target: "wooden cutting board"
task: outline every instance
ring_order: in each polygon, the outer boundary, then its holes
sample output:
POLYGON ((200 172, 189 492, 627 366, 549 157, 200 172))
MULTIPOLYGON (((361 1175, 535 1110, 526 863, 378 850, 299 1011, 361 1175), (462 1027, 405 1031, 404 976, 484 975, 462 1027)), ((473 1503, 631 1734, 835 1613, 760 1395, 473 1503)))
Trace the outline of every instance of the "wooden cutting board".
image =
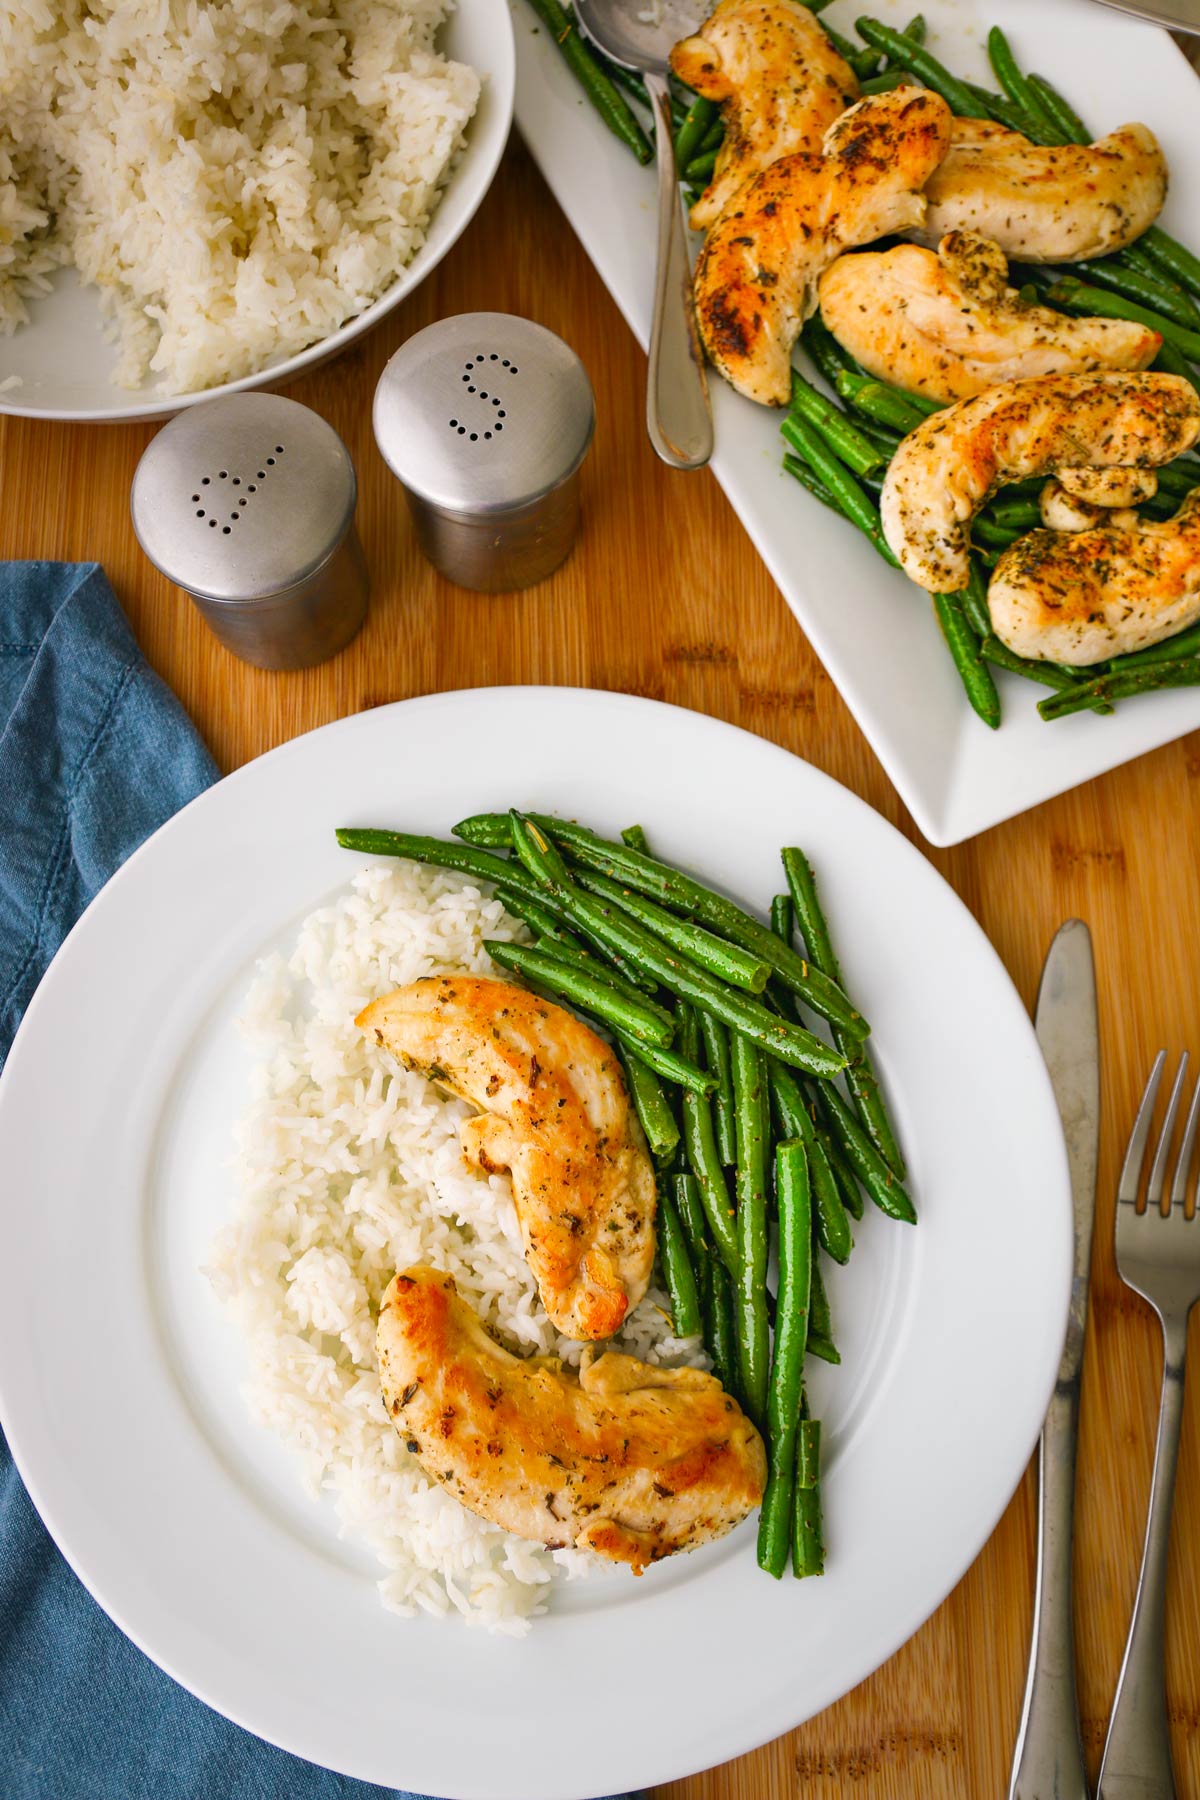
MULTIPOLYGON (((1028 1003, 1053 931, 1073 914, 1091 924, 1099 969, 1104 1057, 1104 1136, 1083 1411, 1077 1547, 1078 1643, 1084 1740, 1096 1769, 1133 1597, 1151 1465, 1160 1365, 1158 1332, 1145 1308, 1117 1282, 1110 1244, 1117 1156, 1154 1050, 1200 1045, 1200 734, 1170 746, 952 851, 926 847, 710 476, 671 474, 653 458, 643 431, 644 359, 520 146, 514 143, 480 216, 442 267, 395 316, 333 364, 288 390, 330 420, 352 449, 361 481, 359 520, 375 588, 369 624, 353 646, 322 669, 281 677, 241 666, 208 635, 190 604, 141 558, 128 520, 129 481, 153 427, 64 427, 0 420, 0 556, 100 560, 108 572, 151 662, 178 693, 225 770, 326 721, 410 695, 487 683, 574 683, 653 696, 740 724, 804 756, 867 799, 925 852, 979 918, 1028 1003), (403 338, 440 315, 484 308, 527 314, 562 334, 582 354, 596 388, 599 428, 584 478, 585 526, 575 555, 548 583, 524 595, 486 598, 449 587, 419 557, 398 489, 376 453, 370 430, 371 393, 386 359, 403 338)), ((1033 1483, 1027 1476, 975 1566, 913 1640, 854 1693, 773 1746, 660 1791, 673 1800, 995 1800, 1006 1791, 1030 1630, 1034 1544, 1033 1483)), ((1168 1669, 1173 1739, 1183 1795, 1200 1795, 1200 1355, 1187 1406, 1171 1564, 1168 1669)), ((996 1133, 1020 1130, 1020 1120, 996 1116, 996 1133)))

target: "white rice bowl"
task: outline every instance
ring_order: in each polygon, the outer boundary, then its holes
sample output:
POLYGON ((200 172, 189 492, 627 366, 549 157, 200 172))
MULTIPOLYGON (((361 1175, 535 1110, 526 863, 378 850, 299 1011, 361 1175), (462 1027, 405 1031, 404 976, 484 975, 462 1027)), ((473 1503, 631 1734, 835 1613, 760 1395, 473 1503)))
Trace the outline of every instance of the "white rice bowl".
MULTIPOLYGON (((524 939, 524 927, 459 875, 399 862, 364 871, 338 900, 305 919, 290 958, 274 955, 261 964, 242 1020, 256 1056, 250 1105, 236 1132, 237 1216, 215 1244, 209 1274, 242 1334, 249 1365, 244 1394, 253 1414, 293 1451, 309 1493, 334 1495, 341 1532, 369 1543, 386 1572, 378 1584, 384 1604, 401 1615, 460 1613, 470 1624, 519 1636, 544 1608, 551 1583, 586 1572, 594 1559, 576 1551, 552 1552, 479 1519, 427 1477, 386 1419, 374 1355, 375 1319, 381 1295, 395 1271, 420 1262, 449 1271, 487 1326, 511 1349, 579 1362, 582 1346, 560 1336, 547 1318, 523 1255, 509 1178, 476 1173, 462 1160, 457 1127, 471 1109, 390 1060, 353 1023, 370 1000, 422 976, 453 969, 499 974, 481 948, 484 938, 524 939)), ((614 1342, 650 1363, 707 1365, 699 1339, 674 1340, 664 1294, 653 1287, 614 1342)))
POLYGON ((480 93, 476 72, 439 54, 434 41, 450 0, 246 0, 15 0, 0 7, 0 335, 27 321, 27 300, 48 290, 54 271, 67 260, 96 288, 121 351, 114 381, 132 389, 155 372, 161 393, 189 393, 245 377, 328 336, 377 298, 418 250, 480 93))

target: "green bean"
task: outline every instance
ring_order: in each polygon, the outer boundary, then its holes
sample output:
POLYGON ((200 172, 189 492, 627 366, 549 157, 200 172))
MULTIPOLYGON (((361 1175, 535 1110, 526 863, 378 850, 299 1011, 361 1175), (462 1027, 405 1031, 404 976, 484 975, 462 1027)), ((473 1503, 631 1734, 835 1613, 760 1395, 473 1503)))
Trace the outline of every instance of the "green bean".
POLYGON ((567 942, 561 937, 542 937, 536 941, 534 948, 546 956, 570 968, 581 970, 606 984, 635 1004, 646 1004, 646 993, 627 981, 577 940, 567 942))
POLYGON ((693 1062, 673 1051, 656 1048, 623 1034, 619 1027, 612 1026, 613 1034, 628 1051, 657 1074, 686 1091, 706 1098, 713 1090, 714 1084, 712 1078, 693 1062))
POLYGON ((873 47, 886 53, 891 61, 919 76, 923 83, 947 101, 953 113, 960 117, 987 118, 987 113, 968 88, 922 47, 912 42, 901 34, 867 15, 856 20, 856 28, 860 36, 873 47))
POLYGON ((669 1195, 659 1187, 657 1223, 659 1256, 671 1301, 673 1336, 679 1340, 699 1335, 702 1329, 698 1291, 685 1235, 679 1216, 669 1195))
MULTIPOLYGON (((860 84, 865 80, 873 78, 883 67, 883 59, 877 51, 869 49, 855 51, 847 60, 860 84)), ((829 28, 825 27, 828 33, 829 28)))
POLYGON ((655 1072, 619 1043, 617 1053, 623 1069, 629 1094, 652 1156, 657 1164, 664 1165, 671 1159, 680 1141, 680 1129, 659 1078, 655 1072))
POLYGON ((784 943, 790 945, 793 939, 794 923, 792 902, 789 894, 783 893, 774 896, 771 901, 769 912, 771 931, 784 943))
POLYGON ((808 1417, 806 1404, 796 1438, 797 1463, 793 1503, 792 1548, 793 1574, 798 1578, 821 1575, 824 1569, 824 1550, 819 1482, 820 1424, 808 1417))
POLYGON ((804 325, 800 341, 820 373, 831 387, 835 387, 837 376, 843 370, 861 374, 857 364, 848 355, 824 323, 819 313, 814 313, 804 325))
POLYGON ((623 96, 601 67, 588 44, 582 39, 571 11, 557 0, 529 0, 533 10, 546 27, 593 106, 611 132, 631 149, 640 163, 647 164, 653 159, 653 151, 644 131, 623 96))
POLYGON ((1174 463, 1161 466, 1156 471, 1159 490, 1180 499, 1184 498, 1200 485, 1200 464, 1195 464, 1189 459, 1179 459, 1174 463))
POLYGON ((767 1193, 768 1119, 766 1080, 761 1052, 751 1040, 738 1032, 731 1041, 737 1139, 735 1231, 738 1255, 738 1271, 735 1287, 739 1374, 746 1410, 760 1427, 765 1423, 770 1351, 770 1331, 765 1290, 768 1252, 767 1193))
POLYGON ((870 1198, 888 1216, 906 1223, 916 1223, 916 1212, 903 1185, 887 1164, 863 1129, 834 1084, 825 1083, 821 1091, 822 1105, 838 1144, 870 1198))
POLYGON ((855 57, 861 53, 861 47, 856 45, 830 25, 823 22, 822 28, 830 42, 839 55, 852 67, 855 57))
POLYGON ((1181 377, 1189 383, 1197 393, 1200 393, 1200 379, 1184 355, 1172 344, 1164 340, 1155 359, 1153 367, 1181 377))
POLYGON ((878 75, 861 82, 861 92, 864 97, 876 95, 892 91, 901 86, 910 85, 911 77, 907 71, 895 68, 888 68, 878 75))
POLYGON ((1200 258, 1156 225, 1151 225, 1138 241, 1138 245, 1190 292, 1200 296, 1200 258))
POLYGON ((647 854, 649 849, 648 839, 644 829, 639 823, 621 830, 621 840, 629 847, 647 854))
POLYGON ((1022 534, 1020 530, 1002 527, 994 523, 985 510, 976 513, 970 523, 973 546, 977 549, 981 546, 999 552, 1009 548, 1022 534))
POLYGON ((509 815, 506 811, 471 815, 452 827, 452 835, 472 846, 492 849, 511 848, 512 839, 509 815))
POLYGON ((812 1261, 812 1271, 810 1301, 810 1318, 807 1344, 808 1352, 833 1365, 840 1365, 841 1358, 833 1339, 831 1313, 818 1258, 814 1257, 812 1261))
POLYGON ((1040 507, 1036 502, 1003 494, 989 503, 987 510, 991 519, 1003 529, 1024 532, 1039 528, 1042 523, 1040 507))
POLYGON ((854 1246, 849 1223, 824 1143, 817 1135, 802 1092, 790 1072, 773 1062, 768 1063, 768 1084, 782 1135, 803 1144, 806 1149, 815 1223, 820 1244, 834 1260, 845 1264, 854 1246))
POLYGON ((1038 136, 1042 143, 1054 145, 1062 144, 1068 141, 1039 102, 1037 95, 1019 68, 1003 31, 997 26, 993 26, 988 35, 987 44, 988 56, 997 79, 1009 100, 1032 118, 1038 126, 1038 136))
POLYGON ((1061 94, 1044 77, 1031 72, 1026 78, 1037 99, 1042 112, 1049 116, 1067 142, 1087 146, 1093 141, 1087 129, 1061 94))
MULTIPOLYGON (((718 1157, 714 1138, 711 1107, 704 1096, 685 1091, 682 1101, 683 1135, 688 1165, 696 1182, 711 1238, 722 1261, 733 1276, 738 1273, 738 1248, 734 1220, 734 1211, 724 1170, 718 1157)), ((694 1008, 686 1005, 680 1008, 679 1039, 682 1053, 695 1061, 699 1050, 699 1028, 694 1008)))
POLYGON ((804 1145, 793 1140, 777 1145, 775 1158, 778 1217, 779 1286, 766 1412, 769 1475, 759 1520, 758 1564, 777 1578, 782 1575, 788 1556, 792 1488, 795 1476, 796 1441, 808 1330, 812 1256, 812 1210, 808 1166, 804 1145))
POLYGON ((577 952, 582 958, 590 958, 591 954, 580 940, 538 901, 513 890, 497 886, 494 890, 494 897, 500 900, 506 911, 524 923, 541 938, 556 942, 577 952))
POLYGON ((782 461, 783 470, 799 481, 816 498, 841 518, 845 516, 841 507, 829 491, 822 479, 810 469, 809 465, 800 458, 785 452, 782 461))
POLYGON ((1003 95, 998 95, 979 85, 967 81, 966 87, 981 104, 991 118, 1035 142, 1038 134, 1037 121, 1003 95))
MULTIPOLYGON (((801 849, 785 846, 780 853, 798 926, 810 958, 823 973, 843 988, 842 973, 818 890, 814 870, 801 849)), ((902 1180, 905 1172, 904 1159, 866 1045, 839 1044, 848 1057, 847 1082, 856 1109, 864 1127, 888 1167, 902 1180)))
POLYGON ((578 885, 587 892, 609 902, 709 975, 749 993, 758 994, 764 990, 770 973, 769 963, 689 921, 683 920, 641 895, 604 875, 584 871, 578 878, 578 885))
POLYGON ((881 556, 894 567, 900 566, 883 535, 878 510, 849 472, 832 453, 817 432, 805 421, 789 413, 782 422, 781 431, 785 439, 822 478, 848 518, 867 536, 881 556))
POLYGON ((714 172, 718 152, 714 149, 696 156, 683 170, 682 179, 690 185, 707 185, 714 172))
POLYGON ((677 168, 684 169, 689 161, 696 155, 706 134, 713 123, 720 116, 717 103, 697 94, 691 103, 675 139, 675 158, 677 168))
POLYGON ((1113 659, 1109 666, 1109 673, 1123 673, 1129 670, 1154 666, 1181 658, 1200 655, 1200 625, 1194 625, 1159 643, 1137 652, 1129 653, 1113 659))
POLYGON ((927 34, 927 22, 923 14, 917 13, 903 28, 903 36, 919 46, 925 42, 927 34))
POLYGON ((864 1202, 861 1190, 853 1171, 826 1131, 820 1140, 844 1209, 849 1218, 857 1222, 863 1217, 864 1202))
POLYGON ((1066 277, 1055 282, 1047 296, 1051 303, 1071 312, 1110 318, 1133 320, 1151 328, 1193 361, 1200 360, 1200 333, 1189 329, 1160 313, 1153 311, 1134 302, 1066 277))
POLYGON ((705 1337, 714 1373, 724 1389, 735 1397, 739 1397, 732 1277, 718 1257, 709 1256, 704 1265, 706 1326, 705 1337))
POLYGON ((733 903, 671 865, 602 838, 584 827, 535 813, 532 821, 565 845, 576 863, 610 876, 623 884, 699 920, 770 965, 785 985, 813 1011, 860 1038, 869 1035, 869 1025, 827 977, 789 947, 782 944, 769 929, 733 903))
POLYGON ((1038 703, 1038 710, 1044 720, 1052 721, 1092 706, 1097 699, 1112 702, 1156 690, 1200 685, 1200 656, 1163 661, 1100 676, 1093 680, 1080 683, 1038 703))
POLYGON ((1125 268, 1107 259, 1095 262, 1080 262, 1073 266, 1074 277, 1083 279, 1091 285, 1109 289, 1160 313, 1186 328, 1200 329, 1200 309, 1183 290, 1166 288, 1159 282, 1135 269, 1125 268))
POLYGON ((717 1083, 713 1098, 715 1140, 720 1161, 726 1168, 736 1164, 736 1129, 729 1035, 724 1025, 709 1012, 703 1010, 699 1016, 700 1033, 703 1041, 705 1066, 717 1083))
POLYGON ((963 611, 973 631, 981 638, 990 635, 992 630, 991 620, 987 602, 987 585, 974 558, 971 558, 970 573, 967 586, 958 592, 958 598, 963 611))
POLYGON ((989 635, 981 642, 981 653, 988 662, 1056 690, 1074 685, 1072 677, 1066 674, 1055 664, 1024 659, 1012 651, 993 635, 989 635))
POLYGON ((494 962, 529 977, 582 1006, 600 1018, 619 1026, 626 1037, 663 1049, 668 1048, 675 1034, 674 1019, 665 1009, 650 1001, 634 1002, 601 979, 535 949, 499 940, 488 939, 482 945, 494 962))
POLYGON ((968 623, 955 594, 934 594, 932 598, 934 610, 969 703, 976 714, 990 729, 997 730, 1001 722, 1001 705, 998 691, 987 664, 981 658, 978 639, 968 623))
POLYGON ((723 118, 718 116, 706 133, 700 145, 700 153, 718 150, 724 141, 725 127, 723 118))
POLYGON ((903 435, 907 434, 921 424, 927 415, 894 390, 879 381, 855 375, 846 369, 837 374, 835 384, 839 395, 871 418, 903 435))
POLYGON ((695 1268, 701 1268, 704 1260, 710 1253, 705 1216, 697 1182, 692 1174, 684 1172, 675 1174, 670 1181, 676 1209, 685 1233, 695 1268))
POLYGON ((791 411, 807 420, 820 434, 840 461, 857 474, 868 473, 880 467, 885 460, 877 449, 836 405, 811 386, 796 370, 792 371, 791 411))

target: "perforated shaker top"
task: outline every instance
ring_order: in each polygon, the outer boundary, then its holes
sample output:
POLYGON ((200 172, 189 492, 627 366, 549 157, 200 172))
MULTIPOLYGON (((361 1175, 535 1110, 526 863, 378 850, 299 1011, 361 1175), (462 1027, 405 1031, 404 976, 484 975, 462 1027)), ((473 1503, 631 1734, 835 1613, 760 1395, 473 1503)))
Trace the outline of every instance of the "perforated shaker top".
POLYGON ((413 335, 389 360, 376 390, 372 420, 380 453, 404 486, 429 504, 459 514, 497 514, 528 505, 553 490, 579 467, 591 441, 595 409, 588 375, 576 353, 549 329, 508 313, 456 314, 413 335))
POLYGON ((252 392, 202 402, 180 414, 156 435, 141 458, 133 483, 131 506, 135 531, 145 553, 177 586, 217 600, 253 600, 281 591, 310 577, 337 547, 353 518, 357 486, 352 461, 338 434, 311 409, 281 396, 252 392))

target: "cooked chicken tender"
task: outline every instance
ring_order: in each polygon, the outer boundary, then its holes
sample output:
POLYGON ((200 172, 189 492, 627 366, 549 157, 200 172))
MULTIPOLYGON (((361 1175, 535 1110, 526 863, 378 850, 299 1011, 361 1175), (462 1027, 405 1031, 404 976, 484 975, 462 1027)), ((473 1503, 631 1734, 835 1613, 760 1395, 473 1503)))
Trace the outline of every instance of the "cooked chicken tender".
POLYGON ((857 78, 835 49, 811 10, 797 0, 721 0, 698 33, 675 44, 670 64, 681 80, 709 100, 721 102, 725 132, 710 184, 691 209, 690 222, 696 230, 706 230, 716 221, 745 182, 781 156, 801 151, 819 152, 827 128, 859 94, 857 78))
POLYGON ((1040 147, 1019 134, 989 122, 956 119, 950 149, 926 187, 928 211, 911 235, 924 244, 935 246, 948 231, 965 228, 997 243, 1008 257, 1034 263, 1066 262, 1098 257, 1130 244, 1154 222, 1164 204, 1168 178, 1166 161, 1155 137, 1145 125, 1130 123, 1089 146, 1040 147))
MULTIPOLYGON (((1039 506, 1042 522, 1047 529, 1056 532, 1079 532, 1110 524, 1127 525, 1137 519, 1137 513, 1125 507, 1108 508, 1079 498, 1068 491, 1058 478, 1053 478, 1044 485, 1039 496, 1039 506)), ((1141 473, 1136 471, 1118 471, 1122 474, 1141 473)))
POLYGON ((996 635, 1020 656, 1081 667, 1154 645, 1200 619, 1200 493, 1189 495, 1173 519, 1155 523, 1136 516, 1070 535, 1038 530, 1017 541, 999 558, 989 586, 988 605, 996 635))
POLYGON ((527 1538, 555 1547, 576 1546, 631 1566, 635 1574, 667 1555, 694 1548, 731 1530, 760 1502, 766 1480, 766 1456, 759 1433, 713 1376, 693 1369, 665 1370, 611 1350, 576 1373, 549 1359, 520 1359, 496 1343, 444 1273, 419 1267, 397 1274, 383 1296, 377 1330, 378 1358, 386 1410, 395 1429, 428 1473, 473 1512, 527 1538))
POLYGON ((1192 446, 1200 432, 1200 398, 1187 380, 1166 374, 1147 372, 1057 376, 1007 383, 933 414, 903 439, 887 471, 879 503, 885 539, 912 580, 932 592, 953 592, 965 586, 969 575, 970 521, 996 486, 1044 473, 1083 468, 1148 468, 1166 463, 1192 446))
POLYGON ((1007 282, 1007 260, 999 246, 970 232, 955 231, 943 238, 936 253, 912 245, 839 257, 820 279, 820 305, 823 322, 866 371, 900 387, 945 402, 968 398, 1004 381, 1106 368, 1141 370, 1150 364, 1161 345, 1160 334, 1134 322, 1070 316, 1025 301, 1007 282))
POLYGON ((561 1332, 580 1341, 609 1337, 646 1292, 654 1258, 655 1177, 637 1121, 631 1110, 619 1067, 608 1046, 571 1014, 522 988, 472 975, 429 977, 391 993, 364 1009, 356 1022, 399 1061, 485 1110, 462 1125, 460 1134, 466 1159, 489 1173, 509 1168, 526 1255, 549 1318, 561 1332))
POLYGON ((1066 493, 1082 503, 1100 508, 1129 508, 1154 497, 1158 490, 1158 479, 1154 467, 1060 467, 1057 480, 1066 493))
POLYGON ((905 228, 924 216, 922 189, 948 144, 951 116, 945 102, 929 91, 901 88, 851 106, 829 129, 821 156, 803 153, 780 158, 744 187, 709 235, 696 266, 694 288, 701 337, 711 361, 738 391, 763 404, 786 405, 790 396, 790 352, 804 320, 816 309, 819 276, 844 249, 905 228))

